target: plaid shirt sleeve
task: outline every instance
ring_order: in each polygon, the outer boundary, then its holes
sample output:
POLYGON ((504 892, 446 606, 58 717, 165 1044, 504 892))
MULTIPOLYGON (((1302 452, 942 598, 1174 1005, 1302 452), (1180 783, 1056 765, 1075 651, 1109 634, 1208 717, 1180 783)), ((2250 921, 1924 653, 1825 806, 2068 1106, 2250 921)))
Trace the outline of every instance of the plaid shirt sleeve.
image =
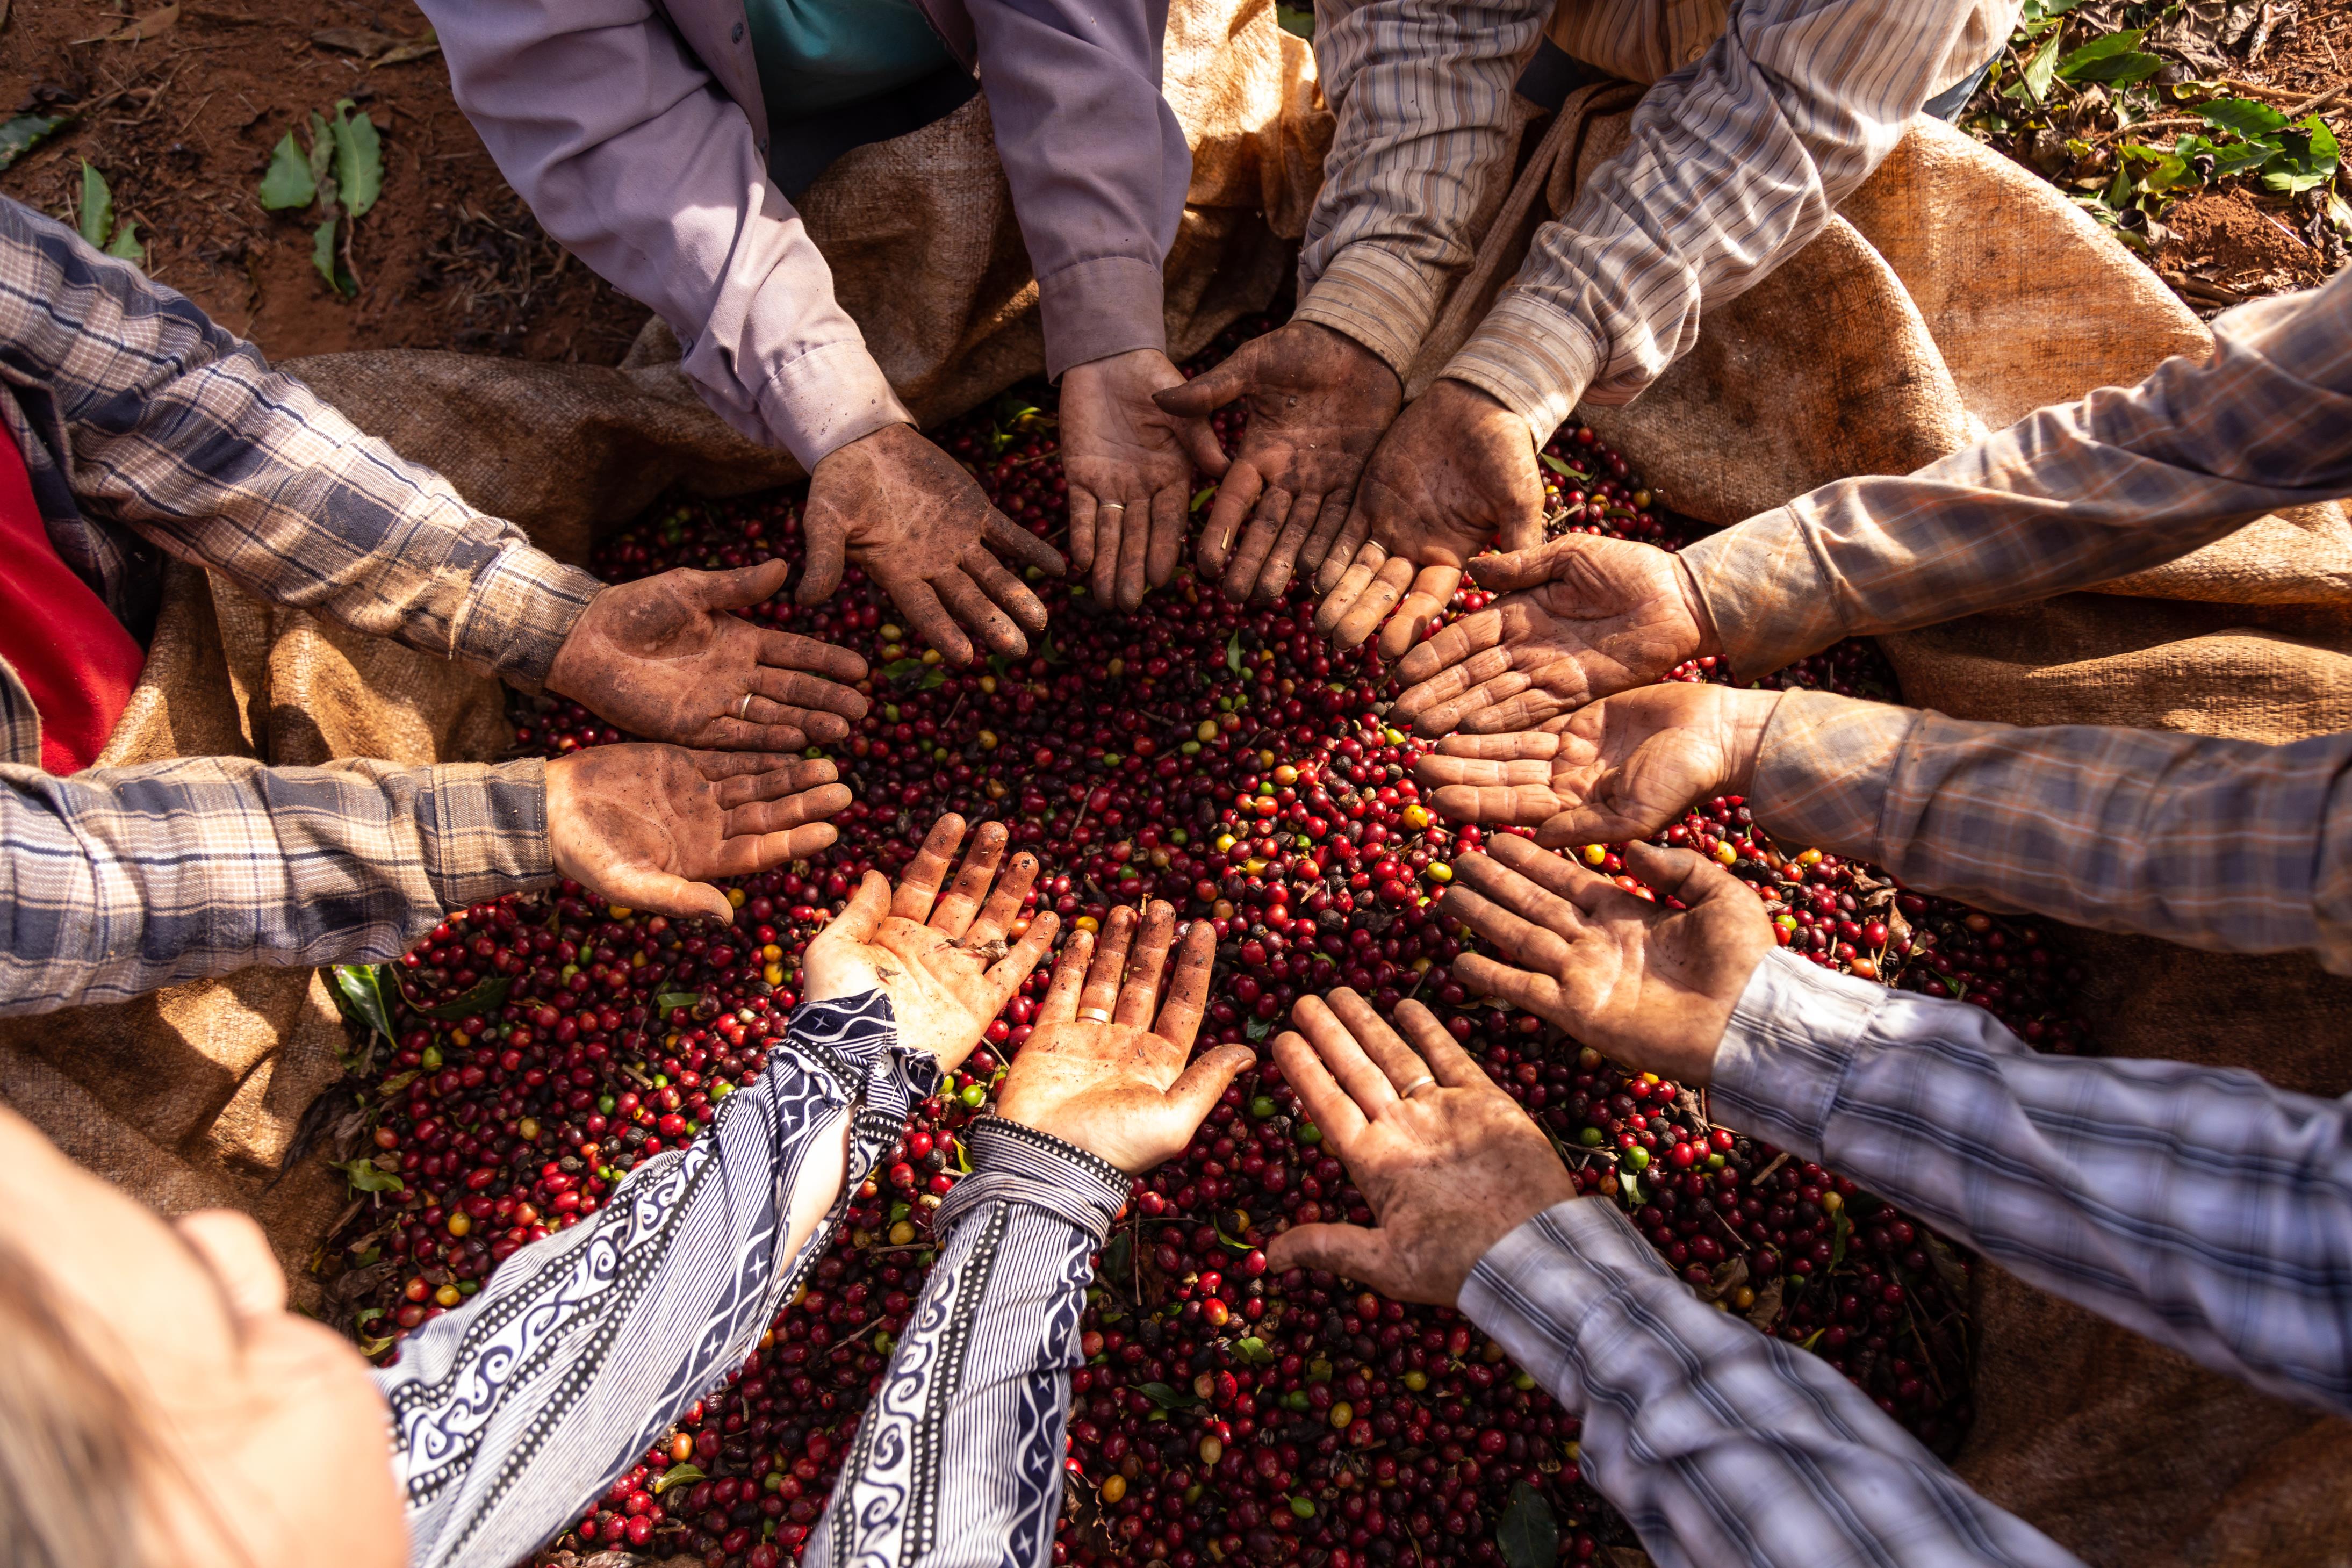
POLYGON ((194 304, 21 205, 0 199, 0 373, 33 425, 27 467, 58 470, 78 503, 183 558, 220 571, 259 595, 535 689, 600 582, 535 550, 514 524, 476 511, 439 476, 398 456, 205 316, 194 304))
POLYGON ((1919 997, 1832 973, 1777 951, 1750 977, 1718 1049, 1709 1102, 1728 1123, 1836 1169, 1961 1238, 2022 1278, 2278 1396, 2352 1415, 2352 1139, 2346 1103, 2279 1091, 2250 1072, 2176 1063, 2040 1056, 1973 1005, 1919 997))
POLYGON ((809 1568, 848 1568, 851 1563, 921 1563, 927 1568, 1049 1568, 1061 1509, 1071 1371, 1082 1363, 1080 1328, 1094 1258, 1129 1194, 1129 1178, 1091 1153, 1021 1124, 989 1116, 965 1134, 973 1169, 940 1206, 934 1226, 947 1240, 847 1453, 830 1502, 801 1560, 809 1568))
POLYGON ((1581 1421, 1580 1460, 1587 1479, 1626 1516, 1658 1568, 1938 1568, 1995 1564, 2060 1568, 2076 1560, 2037 1531, 1979 1498, 1832 1367, 1697 1300, 1611 1203, 1588 1197, 1559 1204, 1513 1230, 1475 1265, 1460 1296, 1460 1309, 1581 1421))
POLYGON ((1837 481, 1687 547, 1682 552, 1738 677, 1751 680, 1843 637, 1920 626, 2117 579, 2164 563, 2272 511, 2352 495, 2352 275, 2340 274, 2321 289, 2244 305, 2215 321, 2215 354, 2203 363, 2174 357, 2134 387, 2099 389, 2076 404, 2049 407, 1908 477, 1865 477, 1837 481))
POLYGON ((250 967, 392 959, 447 910, 547 884, 554 876, 545 826, 544 763, 538 760, 409 769, 362 760, 314 768, 271 768, 243 758, 194 758, 56 777, 28 764, 0 765, 0 903, 8 912, 0 953, 0 1015, 21 1015, 128 999, 169 984, 250 967))
POLYGON ((1906 883, 1996 910, 2040 913, 2080 925, 2154 935, 2192 946, 2245 952, 2312 949, 2330 971, 2352 973, 2352 731, 2275 746, 2156 731, 2090 726, 2025 728, 1970 721, 1812 692, 1787 692, 1776 704, 1749 792, 1760 823, 1787 843, 1813 845, 1882 865, 1906 883))

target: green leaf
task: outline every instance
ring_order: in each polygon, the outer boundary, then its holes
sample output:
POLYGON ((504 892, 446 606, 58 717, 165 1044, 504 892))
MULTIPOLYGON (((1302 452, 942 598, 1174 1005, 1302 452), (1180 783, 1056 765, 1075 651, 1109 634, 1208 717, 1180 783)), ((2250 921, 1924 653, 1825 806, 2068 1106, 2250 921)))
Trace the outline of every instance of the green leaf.
POLYGON ((1277 4, 1276 16, 1278 26, 1284 30, 1303 39, 1312 40, 1315 31, 1315 19, 1313 10, 1277 4))
POLYGON ((1129 1279, 1135 1238, 1133 1230, 1120 1230, 1103 1249, 1098 1278, 1107 1279, 1114 1283, 1129 1279))
POLYGON ((1527 1481, 1516 1481, 1497 1526, 1496 1542, 1507 1568, 1552 1568, 1559 1550, 1559 1526, 1549 1501, 1527 1481))
POLYGON ((2037 51, 2027 60, 2022 74, 2022 81, 2036 104, 2045 101, 2053 81, 2063 28, 2053 28, 2037 51))
POLYGON ((653 1482, 651 1489, 657 1497, 675 1486, 690 1485, 707 1479, 706 1473, 691 1463, 673 1464, 664 1474, 653 1482))
POLYGON ((335 147, 335 170, 341 205, 349 216, 356 221, 370 210, 381 194, 383 174, 380 135, 366 112, 351 119, 353 100, 342 100, 336 104, 332 132, 335 147))
POLYGON ((1565 462, 1547 452, 1538 454, 1542 463, 1556 474, 1565 478, 1574 477, 1574 472, 1565 462))
POLYGON ((1202 489, 1192 497, 1188 510, 1196 513, 1217 494, 1218 486, 1213 483, 1202 489))
POLYGON ((2245 99, 2224 99, 2191 106, 2190 112, 2212 124, 2247 138, 2264 137, 2288 124, 2288 119, 2283 112, 2269 105, 2245 99))
POLYGON ((108 183, 94 166, 84 159, 81 163, 79 231, 86 242, 94 247, 104 247, 113 228, 113 202, 108 183))
POLYGON ((315 110, 310 114, 310 142, 308 155, 308 165, 322 214, 331 216, 337 214, 338 195, 333 169, 334 143, 331 129, 323 116, 315 110))
POLYGON ((1225 648, 1224 661, 1229 672, 1238 675, 1243 671, 1243 653, 1240 632, 1237 628, 1230 637, 1225 648))
POLYGON ((674 1008, 692 1008, 700 1003, 701 994, 698 992, 673 991, 657 994, 655 998, 655 1005, 657 1012, 666 1013, 674 1008))
POLYGON ((1833 1226, 1831 1259, 1828 1268, 1833 1272, 1843 1262, 1853 1226, 1851 1219, 1842 1206, 1833 1218, 1833 1226))
POLYGON ((1222 1245, 1231 1250, 1245 1253, 1253 1249, 1253 1244, 1245 1240, 1236 1238, 1226 1234, 1223 1229, 1222 1224, 1213 1221, 1213 1226, 1222 1245))
POLYGON ((146 247, 137 236, 137 223, 125 219, 118 227, 112 241, 105 247, 104 254, 113 258, 143 264, 146 247))
POLYGON ((259 202, 265 209, 273 211, 308 206, 317 195, 308 155, 299 147, 293 132, 289 131, 275 148, 269 166, 259 186, 259 202))
POLYGON ((1244 1025, 1245 1035, 1253 1042, 1263 1040, 1273 1032, 1276 1026, 1275 1021, 1251 1017, 1244 1025))
POLYGON ((1629 1207, 1639 1207, 1645 1200, 1637 1177, 1633 1173, 1620 1169, 1618 1175, 1618 1180, 1621 1191, 1629 1207))
POLYGON ((1150 1382, 1136 1387, 1134 1391, 1139 1393, 1161 1410, 1186 1409, 1197 1406, 1201 1402, 1196 1397, 1180 1391, 1164 1383, 1150 1382))
POLYGON ((340 267, 335 249, 337 219, 330 216, 313 231, 313 266, 340 296, 352 291, 347 286, 351 280, 340 267))
POLYGON ((68 122, 68 117, 31 115, 18 115, 0 124, 0 170, 5 170, 25 153, 47 139, 58 129, 68 122))
POLYGON ((333 1166, 337 1170, 343 1172, 353 1188, 371 1194, 400 1191, 405 1184, 399 1175, 382 1171, 367 1159, 355 1158, 333 1166))
POLYGON ((2070 54, 2059 62, 2055 71, 2060 79, 2126 85, 2150 78, 2162 68, 2165 62, 2158 56, 2137 51, 2144 29, 2127 29, 2098 38, 2070 54))
POLYGON ((1255 1365, 1271 1364, 1276 1358, 1275 1352, 1261 1337, 1251 1335, 1236 1341, 1234 1347, 1235 1352, 1246 1364, 1255 1365))
POLYGON ((2328 182, 2336 172, 2341 155, 2337 140, 2317 113, 2280 132, 2283 149, 2263 163, 2262 180, 2264 189, 2278 195, 2294 195, 2328 182))
POLYGON ((388 1038, 393 1037, 391 982, 383 965, 331 965, 328 971, 331 994, 342 1015, 388 1038))
POLYGON ((495 976, 481 982, 453 1001, 429 1010, 429 1016, 453 1021, 471 1016, 488 1016, 503 1004, 512 983, 508 976, 495 976))

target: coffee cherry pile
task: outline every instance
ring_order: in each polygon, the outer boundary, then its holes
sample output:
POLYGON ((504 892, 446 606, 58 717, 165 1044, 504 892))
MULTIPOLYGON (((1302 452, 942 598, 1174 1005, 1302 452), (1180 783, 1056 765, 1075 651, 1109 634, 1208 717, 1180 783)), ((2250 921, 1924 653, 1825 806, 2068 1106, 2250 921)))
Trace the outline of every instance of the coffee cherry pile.
MULTIPOLYGON (((373 1197, 329 1249, 345 1272, 329 1289, 370 1354, 394 1358, 406 1331, 469 1297, 515 1248, 593 1212, 634 1163, 696 1136, 717 1102, 759 1076, 798 998, 800 952, 870 868, 896 874, 941 812, 1001 820, 1045 865, 1028 906, 1092 928, 1116 905, 1165 898, 1220 939, 1204 1040, 1264 1041, 1300 995, 1348 984, 1386 1007, 1415 995, 1553 1137, 1580 1189, 1624 1206, 1674 1268, 1711 1301, 1828 1359, 1930 1446, 1949 1453, 1969 1422, 1965 1257, 1848 1180, 1710 1124, 1697 1094, 1622 1068, 1532 1017, 1469 996, 1448 967, 1470 938, 1435 908, 1453 860, 1486 834, 1434 819, 1411 776, 1423 744, 1384 722, 1385 676, 1368 650, 1339 655, 1312 632, 1309 597, 1244 609, 1185 577, 1122 617, 1065 581, 1037 581, 1053 622, 1029 655, 954 669, 912 637, 854 567, 831 603, 803 611, 780 596, 748 616, 855 647, 872 662, 872 711, 835 756, 856 795, 830 852, 738 883, 731 925, 611 908, 576 885, 457 912, 395 964, 394 1051, 370 1081, 371 1140, 347 1167, 373 1197)), ((1268 1272, 1265 1246, 1288 1225, 1371 1215, 1270 1060, 1237 1079, 1184 1152, 1136 1184, 1088 1292, 1055 1563, 1363 1568, 1507 1562, 1497 1521, 1541 1513, 1576 1564, 1634 1538, 1580 1478, 1576 1423, 1458 1313, 1385 1300, 1324 1271, 1268 1272)), ((959 1136, 1030 1031, 1048 978, 1040 971, 850 1199, 843 1229, 757 1348, 549 1549, 773 1568, 803 1544, 935 1254, 930 1217, 963 1168, 959 1136)), ((1759 889, 1783 943, 1830 967, 1989 1006, 2047 1048, 2074 1043, 2067 974, 2034 929, 1912 893, 1833 855, 1783 853, 1734 796, 1702 804, 1658 840, 1707 854, 1759 889)), ((608 579, 799 557, 797 498, 781 492, 723 504, 667 504, 602 547, 595 567, 608 579)), ((1065 488, 1045 394, 1010 396, 937 434, 1009 516, 1047 537, 1066 527, 1065 488)), ((1589 430, 1568 429, 1545 452, 1555 527, 1678 544, 1683 526, 1589 430)), ((575 705, 544 697, 518 703, 518 745, 551 756, 625 738, 575 705)), ((1775 681, 1891 697, 1892 674, 1859 643, 1801 662, 1775 681)), ((1591 846, 1585 862, 1632 887, 1618 846, 1591 846)), ((1677 678, 1724 679, 1706 659, 1677 678)))

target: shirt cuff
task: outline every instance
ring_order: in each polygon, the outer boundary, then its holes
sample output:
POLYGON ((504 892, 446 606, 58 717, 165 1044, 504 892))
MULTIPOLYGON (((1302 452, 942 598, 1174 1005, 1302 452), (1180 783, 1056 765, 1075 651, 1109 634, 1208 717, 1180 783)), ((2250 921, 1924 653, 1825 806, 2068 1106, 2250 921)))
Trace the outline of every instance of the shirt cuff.
POLYGON ((1765 731, 1748 795, 1761 825, 1782 844, 1815 847, 1881 864, 1880 827, 1900 757, 1922 716, 1919 710, 1815 691, 1792 689, 1781 694, 1765 731))
POLYGON ((607 585, 590 574, 558 562, 535 548, 520 542, 502 548, 476 578, 453 632, 454 654, 458 660, 495 674, 529 694, 537 695, 557 654, 591 600, 607 585))
POLYGON ((1720 1121, 1804 1160, 1821 1160, 1829 1117, 1848 1064, 1885 994, 1881 986, 1845 976, 1776 948, 1757 965, 1736 1005, 1715 1058, 1708 1090, 1709 1111, 1720 1121))
POLYGON ((1160 267, 1136 257, 1108 256, 1074 263, 1039 280, 1041 322, 1049 378, 1057 379, 1070 367, 1119 353, 1146 349, 1166 353, 1163 281, 1160 267))
POLYGON ((875 1161, 857 1159, 858 1152, 875 1155, 894 1142, 916 1103, 933 1093, 940 1075, 930 1053, 900 1047, 888 994, 878 987, 849 996, 802 1003, 792 1012, 783 1045, 861 1103, 851 1128, 853 1159, 848 1188, 854 1189, 875 1161))
MULTIPOLYGON (((1576 1359, 1579 1329, 1618 1289, 1630 1283, 1677 1285, 1670 1268, 1614 1203, 1600 1197, 1578 1197, 1559 1203, 1513 1229, 1475 1265, 1459 1293, 1458 1308, 1523 1368, 1557 1368, 1576 1359)), ((1566 1391, 1553 1390, 1570 1409, 1571 1379, 1566 1391)))
POLYGON ((1108 1238, 1112 1224, 1129 1198, 1130 1178, 1116 1167, 1076 1145, 1021 1123, 991 1114, 974 1121, 964 1131, 963 1142, 973 1173, 956 1184, 937 1212, 934 1230, 943 1236, 967 1213, 991 1202, 1010 1201, 1037 1208, 1092 1236, 1098 1246, 1108 1238))
POLYGON ((425 874, 443 910, 455 910, 551 884, 555 876, 546 821, 545 762, 533 757, 500 764, 457 763, 427 767, 415 803, 425 874))
POLYGON ((772 371, 757 396, 760 419, 772 441, 786 448, 809 473, 831 452, 887 425, 916 423, 864 344, 845 340, 813 349, 772 371))
POLYGON ((1351 339, 1380 356, 1403 380, 1418 353, 1438 308, 1441 282, 1420 267, 1370 241, 1360 241, 1344 248, 1312 285, 1292 318, 1320 325, 1351 339))
POLYGON ((1781 506, 1687 545, 1679 552, 1714 623, 1721 647, 1738 682, 1752 682, 1805 656, 1826 648, 1847 635, 1831 580, 1814 553, 1808 534, 1792 508, 1781 506))
POLYGON ((1604 347, 1590 326, 1517 290, 1507 292, 1440 374, 1483 389, 1527 419, 1538 446, 1543 445, 1568 417, 1605 362, 1604 347))

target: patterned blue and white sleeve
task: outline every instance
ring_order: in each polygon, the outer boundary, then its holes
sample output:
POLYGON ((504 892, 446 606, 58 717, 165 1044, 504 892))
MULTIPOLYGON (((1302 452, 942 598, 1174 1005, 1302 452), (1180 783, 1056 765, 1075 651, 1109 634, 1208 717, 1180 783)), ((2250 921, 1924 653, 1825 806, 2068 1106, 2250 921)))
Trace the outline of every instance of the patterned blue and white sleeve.
POLYGON ((393 1416, 394 1465, 405 1494, 412 1568, 520 1561, 608 1486, 690 1405, 740 1363, 838 1226, 845 1201, 836 1195, 818 1229, 793 1258, 782 1256, 796 1187, 848 1121, 845 1194, 862 1182, 937 1077, 930 1057, 898 1047, 892 1007, 879 990, 855 997, 801 1005, 758 1080, 720 1101, 709 1128, 686 1149, 659 1154, 633 1170, 592 1218, 516 1252, 471 1301, 411 1334, 398 1363, 376 1373, 393 1416))
POLYGON ((946 1244, 846 1457, 828 1507, 804 1552, 803 1567, 1046 1568, 1063 1499, 1062 1467, 1073 1370, 1080 1364, 1080 1322, 1096 1254, 1129 1193, 1129 1177, 1090 1153, 1021 1124, 991 1116, 974 1122, 964 1138, 974 1173, 958 1184, 936 1215, 946 1244))

